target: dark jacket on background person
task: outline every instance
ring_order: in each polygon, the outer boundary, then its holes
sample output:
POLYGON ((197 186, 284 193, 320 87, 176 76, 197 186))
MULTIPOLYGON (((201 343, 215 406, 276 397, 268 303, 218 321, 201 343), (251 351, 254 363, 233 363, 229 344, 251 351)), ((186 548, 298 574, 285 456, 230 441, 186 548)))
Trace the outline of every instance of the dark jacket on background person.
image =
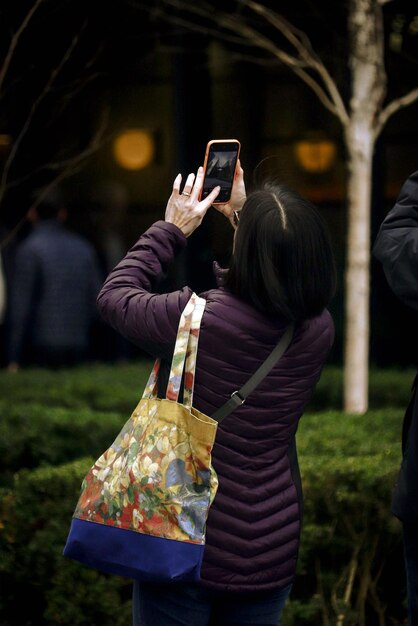
POLYGON ((82 353, 88 349, 92 322, 97 313, 95 302, 102 281, 102 277, 93 247, 79 235, 68 230, 56 219, 40 221, 35 227, 33 231, 18 247, 11 281, 9 343, 8 357, 10 362, 20 362, 23 352, 28 345, 35 351, 54 351, 67 350, 82 353))
MULTIPOLYGON (((302 498, 294 439, 300 417, 311 396, 333 341, 334 328, 330 314, 325 310, 321 315, 297 325, 292 343, 283 357, 242 406, 235 410, 219 425, 212 458, 219 480, 219 487, 207 521, 206 544, 201 574, 204 585, 229 591, 261 590, 290 585, 295 575, 300 533, 302 498)), ((185 246, 187 239, 177 226, 159 220, 145 232, 107 279, 98 297, 99 308, 104 319, 126 337, 154 356, 171 361, 180 316, 192 292, 188 287, 166 294, 151 293, 168 266, 185 246)), ((212 415, 230 396, 246 382, 279 341, 286 327, 286 320, 261 313, 220 286, 201 295, 207 302, 201 326, 198 351, 193 405, 207 415, 212 415)))
MULTIPOLYGON (((418 171, 411 175, 403 185, 395 205, 388 213, 381 226, 373 248, 373 254, 381 263, 389 285, 395 294, 407 305, 418 311, 418 171)), ((392 502, 392 513, 404 522, 418 523, 418 412, 417 375, 412 386, 412 393, 403 423, 402 442, 402 450, 403 458, 392 502)), ((418 337, 417 329, 415 326, 415 339, 418 337)))

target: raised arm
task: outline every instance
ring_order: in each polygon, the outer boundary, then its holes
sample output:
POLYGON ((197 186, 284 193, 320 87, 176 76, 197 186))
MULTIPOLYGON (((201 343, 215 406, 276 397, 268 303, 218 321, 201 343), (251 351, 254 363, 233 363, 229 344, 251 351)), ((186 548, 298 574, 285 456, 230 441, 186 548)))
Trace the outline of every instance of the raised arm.
POLYGON ((123 259, 108 276, 98 296, 97 303, 102 317, 123 336, 154 356, 170 358, 173 349, 181 314, 193 291, 187 287, 170 293, 160 294, 156 293, 158 283, 170 264, 186 245, 187 238, 200 224, 206 212, 219 192, 218 187, 201 202, 198 199, 204 171, 200 168, 196 177, 192 173, 187 177, 183 191, 180 193, 181 175, 177 176, 166 208, 165 221, 161 220, 152 225, 139 239, 123 259))
POLYGON ((404 183, 394 207, 388 213, 381 226, 373 248, 373 254, 382 264, 385 275, 392 290, 403 302, 418 311, 418 171, 416 171, 404 183))

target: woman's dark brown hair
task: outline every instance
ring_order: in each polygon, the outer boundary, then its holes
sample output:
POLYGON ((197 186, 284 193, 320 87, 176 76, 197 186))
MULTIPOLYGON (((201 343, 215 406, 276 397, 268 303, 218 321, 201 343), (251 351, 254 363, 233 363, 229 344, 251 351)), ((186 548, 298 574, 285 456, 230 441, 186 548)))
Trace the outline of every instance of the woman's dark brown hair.
POLYGON ((229 270, 225 278, 224 286, 237 296, 249 302, 258 309, 267 313, 278 314, 289 320, 297 321, 316 316, 328 305, 334 294, 336 283, 335 263, 328 229, 318 210, 308 201, 292 190, 282 185, 265 184, 262 189, 250 193, 240 213, 240 220, 235 236, 234 249, 229 270))

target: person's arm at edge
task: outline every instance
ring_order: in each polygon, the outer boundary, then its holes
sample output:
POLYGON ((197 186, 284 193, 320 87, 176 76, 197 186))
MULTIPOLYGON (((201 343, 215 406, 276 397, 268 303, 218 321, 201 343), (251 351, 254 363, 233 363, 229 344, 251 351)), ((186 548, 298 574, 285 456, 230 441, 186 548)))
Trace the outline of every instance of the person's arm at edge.
POLYGON ((373 255, 381 262, 388 284, 399 299, 412 308, 418 309, 418 170, 405 181, 395 204, 382 223, 373 248, 373 255))

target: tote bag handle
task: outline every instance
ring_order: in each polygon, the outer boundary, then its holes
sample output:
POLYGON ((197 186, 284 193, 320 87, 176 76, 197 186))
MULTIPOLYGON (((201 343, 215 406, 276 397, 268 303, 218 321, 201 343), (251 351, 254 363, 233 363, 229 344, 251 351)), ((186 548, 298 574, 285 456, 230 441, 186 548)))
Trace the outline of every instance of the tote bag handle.
MULTIPOLYGON (((206 301, 193 293, 181 316, 174 351, 166 395, 167 399, 177 402, 185 363, 186 365, 183 399, 183 404, 191 410, 192 405, 198 340, 200 331, 200 325, 206 303, 206 301)), ((248 396, 260 383, 270 371, 287 349, 293 338, 295 324, 289 324, 279 342, 270 354, 253 375, 242 388, 232 393, 230 398, 211 416, 219 423, 234 410, 243 404, 248 396)), ((157 397, 157 379, 161 360, 157 359, 155 363, 142 397, 146 398, 157 397)))
MULTIPOLYGON (((192 408, 197 349, 200 330, 200 325, 206 303, 204 299, 193 293, 181 315, 174 350, 166 394, 167 399, 177 402, 184 368, 185 368, 183 403, 188 408, 192 408)), ((156 359, 152 371, 144 389, 143 398, 157 398, 158 378, 160 366, 160 359, 156 359)))

